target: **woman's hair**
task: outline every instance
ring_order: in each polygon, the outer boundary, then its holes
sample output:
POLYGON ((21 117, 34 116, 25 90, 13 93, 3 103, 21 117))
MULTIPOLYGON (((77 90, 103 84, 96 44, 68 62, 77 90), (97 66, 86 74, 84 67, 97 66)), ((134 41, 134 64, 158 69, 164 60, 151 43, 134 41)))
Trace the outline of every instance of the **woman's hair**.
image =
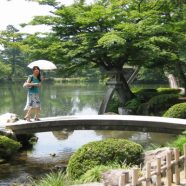
POLYGON ((40 71, 41 71, 39 67, 38 66, 34 66, 32 69, 33 72, 36 68, 37 69, 39 70, 39 73, 37 77, 40 82, 41 80, 41 75, 40 71))

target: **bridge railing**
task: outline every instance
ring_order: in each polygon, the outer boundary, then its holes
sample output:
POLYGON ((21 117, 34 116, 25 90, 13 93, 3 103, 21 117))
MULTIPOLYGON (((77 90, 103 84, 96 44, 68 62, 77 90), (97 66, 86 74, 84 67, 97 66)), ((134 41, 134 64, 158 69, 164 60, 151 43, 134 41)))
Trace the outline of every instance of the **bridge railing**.
MULTIPOLYGON (((173 150, 168 151, 166 155, 166 163, 163 165, 161 165, 161 158, 156 158, 156 163, 155 170, 151 169, 151 162, 147 162, 146 165, 146 169, 142 176, 139 176, 140 170, 139 168, 132 169, 131 174, 131 178, 129 178, 129 172, 126 172, 122 174, 119 178, 118 186, 135 186, 144 185, 148 186, 152 185, 161 186, 164 181, 166 186, 171 186, 173 182, 176 185, 180 185, 180 180, 181 180, 180 176, 180 172, 183 168, 182 174, 183 172, 182 179, 186 179, 186 145, 185 143, 183 147, 184 149, 184 155, 180 156, 180 151, 176 148, 172 151, 173 150)), ((105 183, 105 186, 110 186, 109 183, 105 183)))

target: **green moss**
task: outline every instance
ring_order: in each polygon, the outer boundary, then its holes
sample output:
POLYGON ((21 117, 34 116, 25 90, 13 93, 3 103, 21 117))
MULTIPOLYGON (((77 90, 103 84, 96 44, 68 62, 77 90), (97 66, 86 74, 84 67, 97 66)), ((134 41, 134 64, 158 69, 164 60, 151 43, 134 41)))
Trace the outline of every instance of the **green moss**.
POLYGON ((1 158, 4 159, 9 159, 9 158, 13 156, 11 155, 15 155, 15 152, 16 154, 19 149, 20 149, 21 145, 20 143, 5 136, 0 136, 0 160, 1 158))
POLYGON ((177 118, 186 119, 186 103, 178 103, 180 104, 176 104, 171 107, 165 112, 163 116, 166 117, 177 118))
POLYGON ((70 159, 67 168, 67 172, 73 179, 77 179, 87 171, 98 165, 106 165, 114 163, 118 164, 122 164, 124 162, 128 165, 139 164, 141 161, 141 155, 143 150, 141 146, 141 145, 138 144, 124 139, 107 139, 105 140, 88 143, 75 152, 70 159))

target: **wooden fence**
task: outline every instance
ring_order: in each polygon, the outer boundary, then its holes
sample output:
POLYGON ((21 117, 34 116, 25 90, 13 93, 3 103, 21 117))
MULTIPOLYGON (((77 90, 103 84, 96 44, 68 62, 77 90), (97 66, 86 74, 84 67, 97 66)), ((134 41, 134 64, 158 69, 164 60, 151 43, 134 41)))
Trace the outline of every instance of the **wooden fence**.
POLYGON ((186 179, 186 144, 183 146, 184 150, 184 155, 180 157, 180 153, 178 149, 174 149, 173 155, 174 154, 173 159, 172 156, 172 151, 167 152, 166 157, 166 163, 165 165, 161 165, 161 158, 157 158, 156 163, 156 170, 151 171, 151 163, 149 162, 146 163, 146 174, 140 177, 139 174, 140 170, 136 168, 132 170, 131 179, 129 179, 129 173, 127 172, 122 174, 119 179, 119 186, 136 186, 143 185, 147 186, 154 185, 159 186, 163 185, 170 186, 174 183, 174 185, 180 185, 180 173, 181 167, 183 168, 183 172, 184 174, 181 179, 186 179), (153 184, 152 181, 152 176, 155 181, 153 179, 153 184), (165 182, 164 184, 161 182, 165 182))

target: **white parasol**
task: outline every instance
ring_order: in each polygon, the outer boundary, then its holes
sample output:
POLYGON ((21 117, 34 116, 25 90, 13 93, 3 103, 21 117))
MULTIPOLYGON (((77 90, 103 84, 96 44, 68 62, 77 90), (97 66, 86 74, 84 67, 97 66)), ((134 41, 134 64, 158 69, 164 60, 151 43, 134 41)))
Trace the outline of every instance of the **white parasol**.
POLYGON ((46 71, 50 70, 54 70, 57 69, 56 65, 53 63, 49 61, 45 60, 36 60, 38 61, 34 61, 29 64, 28 67, 32 69, 34 66, 38 66, 41 70, 46 70, 46 71))

